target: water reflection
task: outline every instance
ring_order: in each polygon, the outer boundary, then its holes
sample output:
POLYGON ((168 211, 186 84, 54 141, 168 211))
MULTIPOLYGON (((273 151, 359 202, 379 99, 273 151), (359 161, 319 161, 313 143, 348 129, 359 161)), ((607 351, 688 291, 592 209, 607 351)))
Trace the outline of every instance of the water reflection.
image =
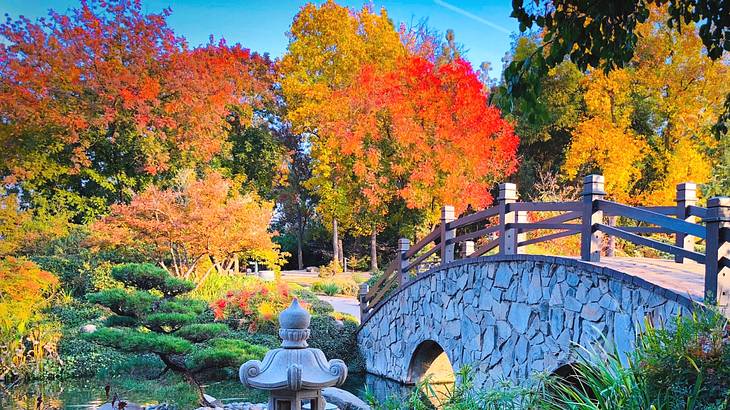
MULTIPOLYGON (((361 398, 366 398, 364 393, 366 389, 378 402, 383 403, 389 400, 404 402, 411 394, 417 386, 413 385, 406 385, 393 380, 368 373, 363 375, 357 375, 350 385, 346 385, 345 389, 361 398)), ((432 404, 434 408, 438 408, 448 394, 453 390, 454 382, 443 382, 430 384, 430 390, 426 392, 422 392, 432 404)))
MULTIPOLYGON (((86 380, 58 381, 17 386, 7 391, 0 390, 0 409, 35 409, 38 397, 42 398, 44 408, 58 409, 90 410, 95 409, 105 402, 104 383, 92 379, 86 380)), ((343 388, 361 398, 366 400, 366 390, 382 404, 389 399, 403 402, 411 393, 416 386, 401 384, 392 380, 371 374, 350 374, 343 388)), ((164 393, 167 397, 160 397, 161 392, 160 385, 149 384, 138 388, 121 389, 112 384, 112 391, 118 391, 125 400, 143 405, 156 404, 164 402, 177 404, 177 409, 182 410, 193 409, 197 407, 191 400, 196 398, 191 389, 176 397, 168 390, 164 393)), ((247 389, 234 379, 206 385, 206 391, 213 396, 221 399, 224 403, 245 401, 262 402, 266 400, 265 393, 247 389)), ((454 384, 434 384, 433 388, 437 395, 442 397, 454 384)), ((438 400, 431 400, 437 408, 438 400)))

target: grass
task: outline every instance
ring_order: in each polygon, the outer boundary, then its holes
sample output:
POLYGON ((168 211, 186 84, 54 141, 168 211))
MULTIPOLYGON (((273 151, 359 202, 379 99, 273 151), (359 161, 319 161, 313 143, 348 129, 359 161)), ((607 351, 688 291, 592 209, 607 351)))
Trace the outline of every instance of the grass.
POLYGON ((191 297, 201 299, 210 302, 217 300, 223 297, 227 291, 239 289, 254 281, 261 280, 253 275, 226 275, 213 271, 208 276, 205 280, 201 283, 189 294, 191 297))

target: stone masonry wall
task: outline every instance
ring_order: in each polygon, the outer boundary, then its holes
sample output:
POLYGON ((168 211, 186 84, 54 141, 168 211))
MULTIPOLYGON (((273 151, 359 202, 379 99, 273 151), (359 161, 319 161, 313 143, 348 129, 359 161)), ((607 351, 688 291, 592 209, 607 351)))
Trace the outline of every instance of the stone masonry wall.
POLYGON ((426 340, 435 341, 443 348, 455 370, 468 363, 476 370, 476 386, 489 387, 501 379, 524 380, 535 372, 552 371, 575 360, 575 342, 583 346, 601 344, 612 351, 614 344, 619 352, 631 351, 638 326, 642 326, 647 315, 657 326, 693 307, 690 300, 665 289, 654 286, 638 278, 595 265, 568 258, 522 255, 485 257, 455 262, 421 275, 383 303, 361 329, 358 336, 368 372, 406 383, 416 382, 408 379, 409 364, 417 346, 426 340))

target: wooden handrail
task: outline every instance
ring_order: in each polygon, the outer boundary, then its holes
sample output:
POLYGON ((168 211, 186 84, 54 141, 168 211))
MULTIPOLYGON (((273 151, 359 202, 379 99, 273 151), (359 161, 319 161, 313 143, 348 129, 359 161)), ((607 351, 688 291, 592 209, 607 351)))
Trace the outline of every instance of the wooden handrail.
POLYGON ((669 229, 661 227, 649 226, 615 226, 615 227, 628 232, 640 234, 654 234, 658 233, 663 234, 671 234, 676 233, 669 229))
POLYGON ((518 246, 525 246, 547 241, 561 238, 578 234, 580 231, 570 229, 572 230, 566 230, 559 232, 538 237, 518 242, 518 246))
POLYGON ((518 202, 516 185, 507 183, 499 185, 499 197, 495 206, 454 219, 453 207, 443 207, 441 215, 441 223, 410 248, 407 239, 400 240, 398 253, 385 272, 361 299, 363 316, 367 321, 377 304, 382 303, 394 286, 404 287, 411 278, 409 272, 440 251, 440 264, 446 264, 455 259, 455 246, 459 243, 462 257, 473 258, 481 256, 497 248, 500 254, 519 254, 520 247, 581 234, 581 258, 586 261, 600 262, 603 235, 622 239, 640 246, 646 246, 675 256, 675 262, 682 263, 686 259, 706 264, 705 295, 717 292, 717 276, 722 268, 730 268, 730 253, 725 246, 730 240, 730 200, 726 198, 715 198, 708 200, 708 208, 697 206, 696 185, 691 183, 678 184, 675 206, 631 206, 605 200, 603 177, 594 175, 585 178, 582 199, 578 201, 554 202, 518 202), (561 214, 533 222, 527 222, 529 212, 557 212, 561 214), (674 234, 674 244, 665 243, 642 235, 648 234, 674 234), (640 226, 616 226, 615 216, 638 221, 640 226), (706 254, 693 251, 697 239, 706 240, 706 254), (525 233, 540 230, 557 231, 528 239, 525 233), (469 232, 457 231, 465 227, 482 223, 476 230, 469 232), (480 238, 490 238, 475 250, 473 241, 480 238), (609 224, 604 224, 604 217, 612 217, 609 224), (498 233, 496 238, 489 237, 498 233))
POLYGON ((705 259, 705 255, 672 245, 634 234, 628 232, 618 228, 602 224, 597 224, 597 228, 604 233, 618 237, 636 244, 650 247, 671 254, 676 255, 702 263, 705 259))
POLYGON ((396 264, 398 261, 397 257, 389 264, 383 274, 371 287, 366 295, 366 299, 370 299, 376 294, 378 289, 389 277, 393 275, 396 270, 396 264))
POLYGON ((536 230, 574 230, 576 231, 580 230, 581 224, 557 223, 549 223, 537 222, 535 223, 509 223, 505 225, 505 229, 515 229, 521 233, 536 230))
POLYGON ((690 216, 694 216, 702 218, 706 218, 707 216, 707 208, 700 207, 692 205, 687 207, 688 208, 688 212, 690 216))
POLYGON ((578 202, 517 202, 513 203, 507 204, 507 212, 516 211, 528 211, 551 212, 580 211, 582 210, 582 204, 578 202))
POLYGON ((405 256, 408 258, 412 257, 422 249, 429 243, 432 242, 440 236, 440 232, 438 227, 435 229, 426 236, 420 240, 407 251, 405 256))
POLYGON ((582 218, 582 212, 575 211, 573 212, 569 212, 549 218, 545 219, 540 222, 544 223, 564 223, 572 221, 578 219, 582 218))
POLYGON ((409 271, 414 267, 418 265, 430 256, 440 249, 441 248, 437 245, 436 245, 426 252, 418 256, 414 261, 409 264, 404 268, 403 269, 404 273, 409 271))
POLYGON ((678 232, 698 237, 702 239, 706 238, 705 228, 703 226, 685 221, 680 219, 668 217, 662 214, 621 204, 614 202, 603 200, 597 200, 597 208, 612 215, 620 216, 660 226, 670 230, 674 232, 678 232))
POLYGON ((468 255, 468 257, 477 257, 482 255, 488 252, 497 247, 498 247, 499 243, 499 239, 496 239, 491 241, 476 249, 472 254, 468 255))
POLYGON ((448 224, 448 229, 457 229, 465 226, 491 218, 498 215, 499 211, 497 207, 491 207, 486 209, 463 217, 453 221, 448 224))
POLYGON ((384 283, 385 286, 382 286, 374 297, 370 300, 370 304, 372 307, 376 306, 379 301, 380 303, 380 301, 396 283, 397 281, 393 280, 384 283))
POLYGON ((500 227, 499 225, 495 225, 482 229, 472 232, 463 234, 458 236, 450 240, 446 243, 457 243, 478 238, 489 235, 495 233, 499 231, 500 227))
MULTIPOLYGON (((645 210, 666 215, 675 215, 676 211, 676 206, 639 206, 638 209, 645 210)), ((613 215, 607 214, 607 216, 611 216, 613 215)))

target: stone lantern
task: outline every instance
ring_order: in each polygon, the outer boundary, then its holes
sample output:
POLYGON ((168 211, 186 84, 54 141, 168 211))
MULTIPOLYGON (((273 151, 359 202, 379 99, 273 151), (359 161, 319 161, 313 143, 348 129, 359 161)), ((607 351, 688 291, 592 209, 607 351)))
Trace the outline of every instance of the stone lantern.
POLYGON ((336 359, 328 361, 321 350, 308 347, 307 340, 311 334, 309 328, 311 315, 301 307, 297 299, 294 299, 291 305, 280 314, 279 319, 280 327, 279 334, 283 341, 280 348, 267 352, 263 361, 254 360, 246 362, 240 367, 239 376, 242 383, 248 387, 271 391, 267 410, 301 410, 303 402, 309 402, 311 410, 325 410, 325 402, 321 393, 322 388, 342 385, 347 377, 347 367, 342 360, 336 359))

